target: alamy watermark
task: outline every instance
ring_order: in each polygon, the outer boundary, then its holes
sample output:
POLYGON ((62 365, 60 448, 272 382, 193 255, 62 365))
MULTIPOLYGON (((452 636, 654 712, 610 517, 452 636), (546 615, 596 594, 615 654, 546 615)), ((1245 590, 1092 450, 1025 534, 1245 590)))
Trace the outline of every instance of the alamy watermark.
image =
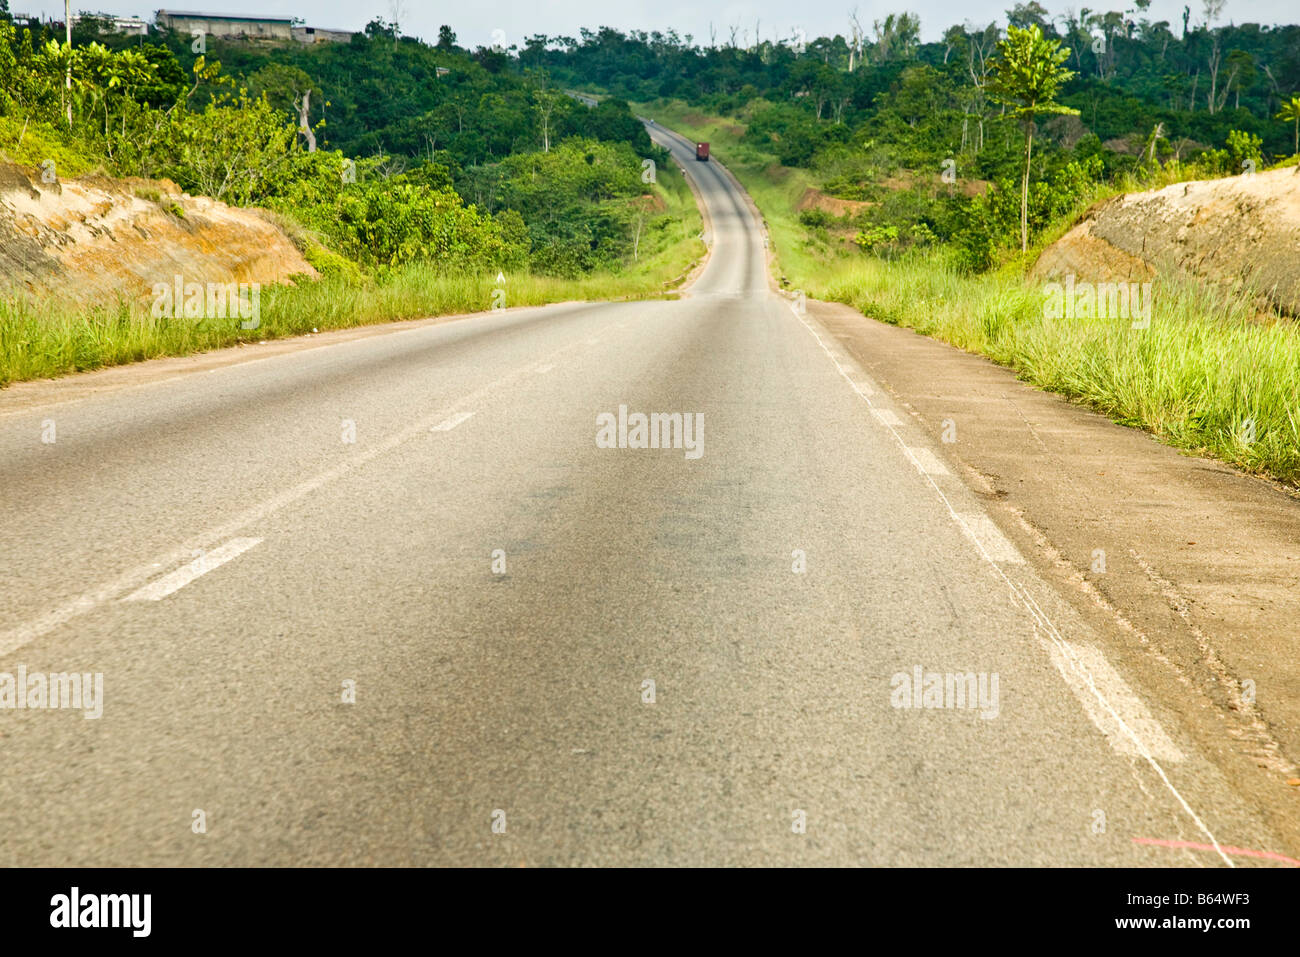
POLYGON ((172 283, 160 282, 152 285, 153 306, 150 314, 155 318, 225 319, 241 319, 240 327, 247 330, 256 329, 260 324, 260 283, 213 283, 185 282, 183 277, 177 273, 172 283))
POLYGON ((151 894, 145 893, 100 894, 84 893, 76 886, 72 886, 68 894, 57 894, 51 897, 50 926, 54 928, 115 928, 130 929, 135 938, 149 937, 151 931, 151 894))
POLYGON ((895 709, 955 709, 978 710, 982 719, 995 719, 1000 712, 999 699, 999 677, 997 673, 949 673, 927 672, 919 665, 915 665, 911 673, 899 672, 892 675, 890 701, 895 709))
POLYGON ((627 405, 619 405, 617 415, 606 411, 596 416, 597 430, 595 440, 598 448, 641 449, 683 449, 687 460, 699 459, 703 454, 703 413, 629 413, 627 405))
POLYGON ((83 717, 90 720, 99 719, 103 712, 103 673, 28 673, 25 665, 19 665, 16 674, 0 672, 0 710, 19 710, 74 709, 83 711, 83 717))
POLYGON ((1043 318, 1069 318, 1132 319, 1134 328, 1146 328, 1150 325, 1152 305, 1152 283, 1103 282, 1077 281, 1073 274, 1068 274, 1064 283, 1050 282, 1043 287, 1043 318))

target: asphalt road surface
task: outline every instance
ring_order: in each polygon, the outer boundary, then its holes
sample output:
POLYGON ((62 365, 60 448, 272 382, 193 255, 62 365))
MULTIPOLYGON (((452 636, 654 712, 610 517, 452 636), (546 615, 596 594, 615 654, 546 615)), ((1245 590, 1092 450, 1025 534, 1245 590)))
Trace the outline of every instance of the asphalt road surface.
POLYGON ((1272 835, 1150 695, 1109 663, 1092 636, 991 522, 934 446, 794 301, 768 290, 762 231, 730 178, 673 139, 674 155, 697 184, 708 213, 712 256, 682 300, 512 309, 276 354, 267 358, 20 406, 0 394, 0 672, 103 674, 98 719, 74 709, 0 709, 0 855, 7 864, 398 864, 1269 865, 1223 849, 1273 847, 1272 835), (623 408, 635 446, 635 413, 682 414, 693 444, 674 448, 602 447, 600 427, 623 408))

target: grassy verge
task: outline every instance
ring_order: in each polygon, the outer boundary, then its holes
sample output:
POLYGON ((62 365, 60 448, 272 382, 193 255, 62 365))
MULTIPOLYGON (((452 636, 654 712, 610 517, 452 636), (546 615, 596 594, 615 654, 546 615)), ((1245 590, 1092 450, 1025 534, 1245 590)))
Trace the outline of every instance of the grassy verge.
MULTIPOLYGON (((428 264, 417 264, 358 281, 356 271, 340 270, 317 281, 263 288, 260 292, 260 323, 255 330, 243 330, 238 319, 154 318, 151 297, 123 298, 113 303, 87 306, 25 299, 0 301, 0 388, 11 382, 50 377, 158 357, 184 355, 248 342, 406 319, 492 309, 498 286, 494 275, 449 275, 428 264)), ((656 297, 675 286, 704 253, 700 217, 689 189, 676 169, 660 171, 658 193, 669 214, 662 229, 647 229, 641 240, 638 260, 621 270, 568 279, 522 273, 508 275, 502 285, 505 307, 524 306, 566 301, 656 297)))
POLYGON ((937 259, 890 262, 864 257, 860 263, 839 265, 806 286, 809 296, 849 304, 878 319, 908 327, 1014 368, 1026 382, 1082 401, 1123 424, 1143 428, 1176 447, 1218 458, 1244 469, 1300 486, 1300 336, 1290 322, 1260 323, 1243 298, 1220 295, 1189 282, 1156 283, 1149 329, 1133 329, 1130 319, 1046 318, 1041 288, 1014 275, 964 276, 937 259))
MULTIPOLYGON (((1300 487, 1300 331, 1291 320, 1262 321, 1246 296, 1221 293, 1191 281, 1157 280, 1153 287, 1150 328, 1134 329, 1129 319, 1050 318, 1044 308, 1043 286, 1024 276, 1033 254, 988 274, 972 276, 954 269, 943 252, 888 260, 833 248, 817 240, 797 219, 797 201, 811 183, 804 171, 786 169, 740 140, 742 132, 733 120, 702 116, 682 104, 658 102, 639 106, 637 111, 689 136, 710 140, 719 159, 735 172, 767 219, 780 269, 789 285, 819 299, 844 302, 881 321, 905 326, 1011 367, 1027 382, 1083 402, 1124 425, 1146 429, 1167 443, 1195 453, 1213 456, 1240 468, 1300 487)), ((1039 246, 1060 236, 1069 224, 1065 220, 1039 240, 1039 246)), ((1103 196, 1087 196, 1083 206, 1103 196)))

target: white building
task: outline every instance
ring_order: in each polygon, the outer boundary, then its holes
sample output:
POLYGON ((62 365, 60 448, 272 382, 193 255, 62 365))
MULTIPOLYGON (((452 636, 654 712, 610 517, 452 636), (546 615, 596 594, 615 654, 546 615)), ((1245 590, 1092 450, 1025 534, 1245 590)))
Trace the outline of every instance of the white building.
POLYGON ((293 38, 294 17, 265 17, 249 15, 223 14, 173 10, 158 10, 156 18, 158 26, 181 35, 202 34, 220 39, 264 40, 292 42, 293 38))

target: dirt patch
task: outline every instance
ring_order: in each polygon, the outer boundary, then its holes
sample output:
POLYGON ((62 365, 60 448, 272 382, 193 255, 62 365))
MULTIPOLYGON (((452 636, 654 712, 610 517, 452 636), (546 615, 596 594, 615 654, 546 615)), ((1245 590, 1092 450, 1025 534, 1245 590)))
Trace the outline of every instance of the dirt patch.
POLYGON ((908 170, 902 170, 883 179, 879 185, 891 191, 904 191, 926 186, 934 196, 940 191, 949 190, 955 185, 957 191, 965 197, 972 198, 982 195, 991 187, 989 181, 961 177, 956 184, 945 184, 939 174, 921 174, 908 170))
POLYGON ((1288 315, 1300 315, 1300 166, 1215 180, 1182 182, 1157 190, 1114 197, 1094 206, 1074 228, 1044 252, 1031 273, 1039 278, 1052 278, 1071 273, 1092 280, 1159 275, 1191 275, 1253 296, 1288 315))
POLYGON ((33 185, 31 181, 19 167, 10 164, 0 163, 0 193, 13 190, 20 190, 37 199, 40 195, 33 185))
POLYGON ((818 209, 837 217, 846 216, 851 216, 862 210, 879 205, 878 203, 867 201, 847 200, 829 195, 809 186, 803 193, 796 205, 796 209, 800 212, 811 209, 818 209))
POLYGON ((634 208, 646 213, 652 214, 663 213, 668 209, 667 204, 662 197, 656 194, 650 194, 634 198, 629 204, 634 208))
POLYGON ((1095 282, 1124 281, 1144 281, 1154 277, 1156 270, 1139 257, 1131 255, 1105 241, 1092 235, 1092 220, 1085 220, 1059 240, 1044 250, 1034 268, 1033 273, 1043 278, 1061 277, 1067 275, 1085 276, 1095 282))
POLYGON ((915 173, 907 170, 902 170, 881 180, 880 185, 884 188, 893 191, 907 191, 917 185, 918 177, 915 173))

